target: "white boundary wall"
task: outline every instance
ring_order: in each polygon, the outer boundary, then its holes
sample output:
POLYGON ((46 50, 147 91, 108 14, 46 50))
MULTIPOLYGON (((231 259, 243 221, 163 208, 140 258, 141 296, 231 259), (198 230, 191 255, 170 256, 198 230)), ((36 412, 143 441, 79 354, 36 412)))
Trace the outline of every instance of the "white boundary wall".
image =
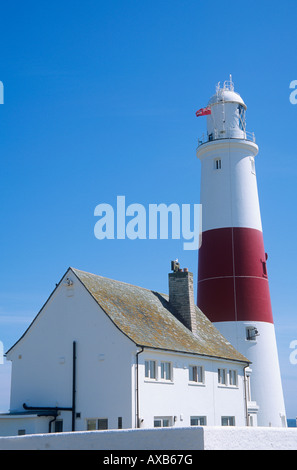
POLYGON ((146 429, 76 432, 49 434, 37 434, 22 436, 0 437, 0 450, 124 450, 253 450, 297 450, 297 428, 272 428, 226 427, 187 427, 189 428, 161 429, 146 429))

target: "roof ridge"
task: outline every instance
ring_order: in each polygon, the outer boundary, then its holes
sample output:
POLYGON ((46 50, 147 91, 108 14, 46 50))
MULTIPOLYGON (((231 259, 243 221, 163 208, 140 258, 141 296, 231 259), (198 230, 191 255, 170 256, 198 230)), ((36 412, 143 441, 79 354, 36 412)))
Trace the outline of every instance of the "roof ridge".
POLYGON ((155 290, 150 289, 137 285, 123 281, 118 280, 104 276, 103 276, 76 268, 70 267, 69 269, 73 270, 74 272, 77 271, 93 276, 110 281, 115 282, 133 287, 154 293, 156 293, 160 295, 164 295, 167 296, 169 295, 155 290))

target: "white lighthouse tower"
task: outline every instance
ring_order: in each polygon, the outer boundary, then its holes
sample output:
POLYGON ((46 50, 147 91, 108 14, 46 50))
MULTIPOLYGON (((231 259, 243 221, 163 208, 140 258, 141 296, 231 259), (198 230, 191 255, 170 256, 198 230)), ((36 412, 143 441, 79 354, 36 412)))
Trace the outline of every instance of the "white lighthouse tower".
POLYGON ((254 136, 246 132, 245 114, 246 106, 239 94, 234 91, 234 87, 230 76, 230 81, 218 86, 207 107, 199 111, 197 115, 207 114, 207 134, 198 142, 197 155, 201 162, 202 243, 199 252, 198 275, 198 306, 233 345, 252 362, 251 367, 252 371, 251 380, 252 399, 259 405, 258 426, 286 426, 285 410, 270 297, 266 263, 267 257, 264 247, 255 168, 255 157, 259 151, 254 136))

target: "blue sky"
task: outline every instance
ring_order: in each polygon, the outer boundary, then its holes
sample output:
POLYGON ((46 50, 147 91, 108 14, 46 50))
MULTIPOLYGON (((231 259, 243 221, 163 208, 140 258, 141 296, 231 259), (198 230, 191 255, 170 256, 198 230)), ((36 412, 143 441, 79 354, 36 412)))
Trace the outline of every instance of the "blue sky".
MULTIPOLYGON (((297 193, 296 136, 297 106, 289 102, 289 83, 297 77, 295 53, 297 5, 294 0, 284 2, 252 1, 244 3, 211 1, 134 1, 130 0, 29 2, 11 1, 1 6, 1 43, 0 78, 4 85, 4 105, 0 106, 1 203, 0 338, 6 350, 17 340, 37 313, 66 270, 70 266, 167 293, 167 279, 171 259, 179 258, 183 267, 188 267, 197 279, 197 251, 183 251, 183 240, 97 240, 94 235, 96 205, 104 202, 115 206, 117 195, 125 195, 127 203, 199 204, 200 180, 200 165, 195 155, 197 139, 205 130, 205 118, 195 118, 195 110, 206 105, 218 81, 224 81, 232 74, 236 89, 247 104, 247 129, 254 132, 260 149, 256 164, 265 247, 269 255, 268 268, 285 398, 288 418, 297 416, 297 366, 290 363, 290 342, 297 339, 296 303, 296 200, 297 193)), ((9 407, 9 364, 0 365, 0 412, 9 407)))

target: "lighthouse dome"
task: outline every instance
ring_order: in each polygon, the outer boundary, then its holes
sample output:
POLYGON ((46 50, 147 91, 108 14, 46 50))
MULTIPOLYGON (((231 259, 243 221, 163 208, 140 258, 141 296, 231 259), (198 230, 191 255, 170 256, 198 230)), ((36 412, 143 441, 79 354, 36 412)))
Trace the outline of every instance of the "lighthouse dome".
POLYGON ((215 94, 210 99, 208 103, 211 110, 211 114, 207 116, 207 128, 209 140, 213 140, 225 138, 235 138, 246 139, 245 118, 246 105, 240 95, 234 91, 234 85, 230 76, 230 81, 225 81, 222 87, 218 82, 215 94))
POLYGON ((230 90, 222 88, 218 89, 217 93, 213 95, 210 99, 208 103, 209 106, 213 105, 217 103, 221 103, 223 101, 226 103, 236 103, 241 104, 246 110, 246 105, 241 97, 237 92, 230 90))

